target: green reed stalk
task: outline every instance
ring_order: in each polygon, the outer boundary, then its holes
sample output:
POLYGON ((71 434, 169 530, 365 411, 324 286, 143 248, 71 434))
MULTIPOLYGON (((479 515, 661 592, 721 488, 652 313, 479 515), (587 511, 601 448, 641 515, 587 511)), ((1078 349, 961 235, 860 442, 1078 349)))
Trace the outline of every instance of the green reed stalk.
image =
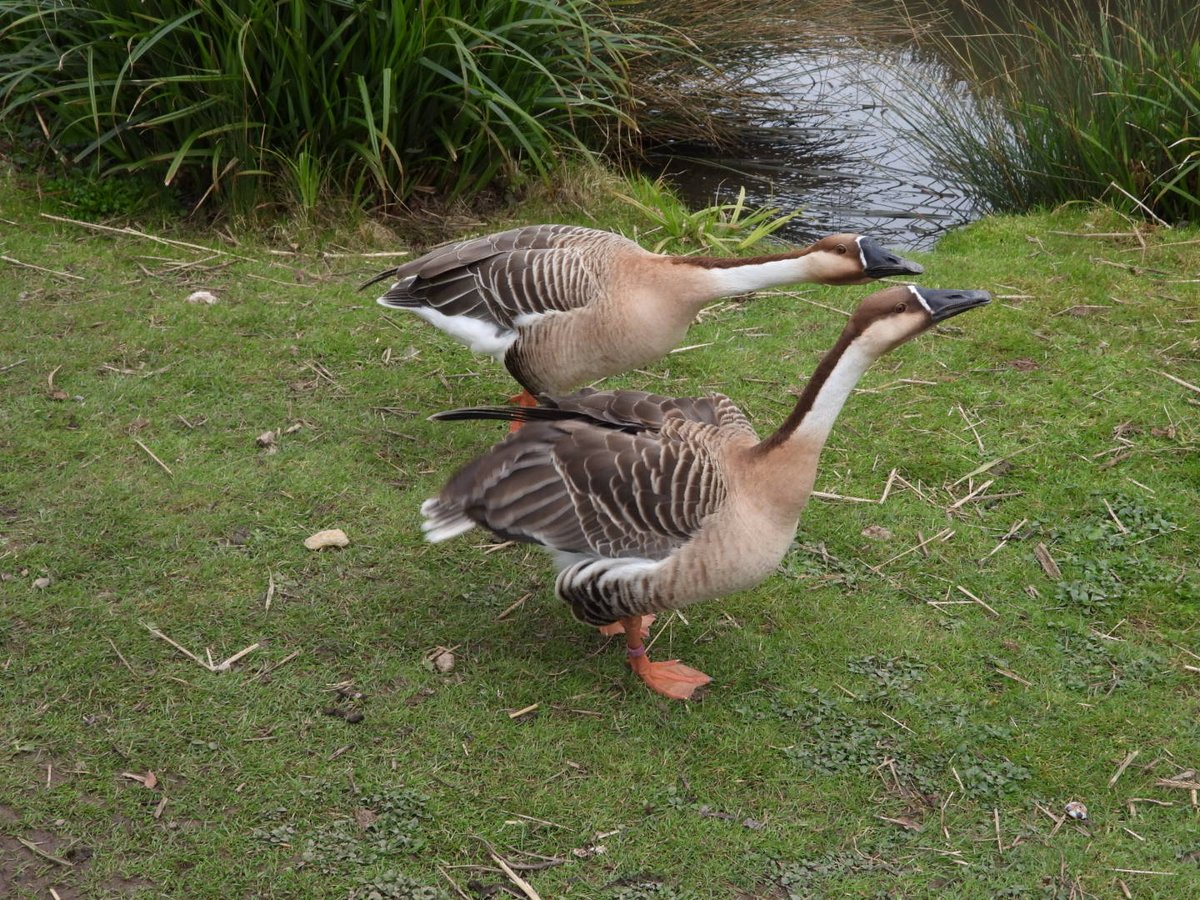
POLYGON ((955 86, 906 85, 924 94, 935 114, 914 131, 950 174, 980 201, 995 210, 1016 211, 1081 199, 1101 199, 1166 223, 1194 219, 1200 214, 1200 7, 1184 0, 1109 0, 1098 6, 1045 4, 1026 16, 1011 6, 999 21, 972 7, 969 33, 935 39, 942 54, 954 60, 954 69, 982 99, 971 100, 955 86))
POLYGON ((28 139, 44 139, 61 158, 105 172, 148 170, 204 199, 216 196, 244 210, 274 194, 299 192, 309 204, 323 179, 332 187, 392 204, 431 190, 452 196, 476 193, 497 181, 508 183, 549 172, 563 153, 601 144, 615 129, 636 129, 627 66, 632 55, 673 52, 668 41, 639 33, 636 22, 620 18, 599 0, 423 0, 292 2, 280 0, 147 0, 134 4, 112 0, 0 0, 0 120, 28 139))

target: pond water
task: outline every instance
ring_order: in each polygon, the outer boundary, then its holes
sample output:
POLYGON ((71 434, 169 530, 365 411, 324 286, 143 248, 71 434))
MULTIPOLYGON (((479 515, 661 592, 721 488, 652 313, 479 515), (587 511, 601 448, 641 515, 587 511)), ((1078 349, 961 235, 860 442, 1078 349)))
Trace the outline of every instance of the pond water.
MULTIPOLYGON (((947 230, 980 217, 984 213, 960 188, 940 176, 926 150, 903 137, 903 122, 918 126, 929 111, 922 99, 897 87, 911 79, 946 81, 946 65, 910 42, 899 41, 869 50, 849 43, 832 45, 761 62, 757 75, 772 81, 785 101, 755 125, 736 155, 718 155, 699 147, 675 146, 653 156, 652 168, 666 177, 695 209, 734 198, 744 186, 749 202, 802 213, 778 234, 788 240, 803 241, 834 231, 866 232, 899 249, 927 249, 947 230)), ((958 11, 943 4, 933 4, 952 15, 958 11)), ((969 90, 959 82, 952 90, 969 90)))

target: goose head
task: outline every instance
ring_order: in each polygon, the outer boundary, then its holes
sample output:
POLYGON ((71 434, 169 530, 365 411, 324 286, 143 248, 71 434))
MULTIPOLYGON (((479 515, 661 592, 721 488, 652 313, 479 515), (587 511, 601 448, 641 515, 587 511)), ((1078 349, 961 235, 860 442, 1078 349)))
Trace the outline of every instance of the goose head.
POLYGON ((861 342, 875 359, 924 332, 938 323, 989 302, 992 296, 984 290, 937 289, 908 284, 891 287, 877 292, 864 299, 852 315, 847 327, 855 343, 861 342))
POLYGON ((836 234, 822 238, 811 246, 809 265, 819 272, 821 282, 833 285, 846 285, 867 283, 876 279, 892 276, 923 274, 923 267, 919 264, 888 251, 880 243, 865 235, 847 234, 836 234))

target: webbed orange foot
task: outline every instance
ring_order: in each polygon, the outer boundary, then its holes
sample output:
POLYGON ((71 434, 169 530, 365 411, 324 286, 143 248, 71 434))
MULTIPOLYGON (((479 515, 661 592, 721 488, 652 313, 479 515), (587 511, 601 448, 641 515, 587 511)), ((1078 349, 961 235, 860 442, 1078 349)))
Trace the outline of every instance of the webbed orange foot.
POLYGON ((686 700, 691 698, 697 689, 711 682, 712 678, 704 673, 682 664, 677 660, 652 662, 643 655, 639 656, 630 655, 629 661, 632 668, 652 691, 672 699, 686 700))

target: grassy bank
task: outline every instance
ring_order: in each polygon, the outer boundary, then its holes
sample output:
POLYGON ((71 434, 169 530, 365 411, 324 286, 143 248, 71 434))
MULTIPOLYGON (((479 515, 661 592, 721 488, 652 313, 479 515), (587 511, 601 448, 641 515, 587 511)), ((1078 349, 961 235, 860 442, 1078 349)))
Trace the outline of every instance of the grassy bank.
MULTIPOLYGON (((489 548, 478 535, 433 548, 420 541, 417 507, 457 465, 498 437, 500 428, 427 423, 428 412, 511 394, 504 373, 413 319, 386 315, 352 287, 386 262, 362 256, 396 244, 326 246, 325 255, 148 230, 210 251, 58 223, 5 183, 0 285, 0 705, 0 894, 90 896, 138 891, 173 896, 457 896, 512 883, 488 847, 544 897, 1013 896, 1188 896, 1200 890, 1199 818, 1187 771, 1200 769, 1197 530, 1200 525, 1197 395, 1199 381, 1197 229, 1135 233, 1109 212, 1084 210, 989 220, 947 237, 925 261, 930 286, 991 288, 998 302, 900 350, 871 371, 836 428, 817 485, 824 493, 886 502, 813 501, 784 569, 758 589, 668 620, 657 641, 716 678, 702 703, 667 704, 625 673, 620 650, 576 623, 552 597, 548 563, 534 550, 489 548), (349 548, 310 553, 302 539, 335 526, 349 533, 349 548), (151 626, 208 663, 259 645, 225 672, 211 672, 150 631, 151 626), (455 648, 451 673, 425 663, 436 647, 455 648), (1061 819, 1068 799, 1087 803, 1088 825, 1061 819), (214 306, 185 301, 200 288, 218 297, 214 306), (275 453, 255 443, 273 430, 275 453)), ((869 287, 786 293, 714 309, 691 333, 695 348, 618 383, 678 394, 725 390, 766 430, 777 424, 843 317, 869 287)))

